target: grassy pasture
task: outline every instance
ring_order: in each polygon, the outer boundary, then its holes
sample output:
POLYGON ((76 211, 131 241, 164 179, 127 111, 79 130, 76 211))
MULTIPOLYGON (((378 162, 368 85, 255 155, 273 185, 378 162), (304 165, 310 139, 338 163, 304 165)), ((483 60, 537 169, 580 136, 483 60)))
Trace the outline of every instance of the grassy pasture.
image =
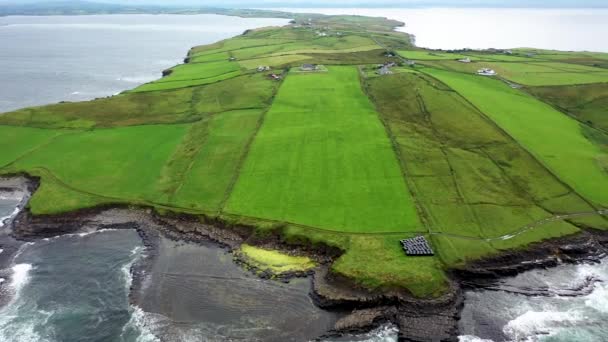
POLYGON ((241 109, 258 109, 268 107, 272 101, 272 97, 281 83, 267 79, 266 74, 256 73, 241 76, 201 87, 194 88, 191 101, 194 112, 198 114, 207 113, 217 113, 241 109))
POLYGON ((70 102, 23 109, 0 116, 0 124, 51 128, 83 128, 120 126, 162 123, 186 122, 198 119, 191 110, 192 89, 180 89, 162 93, 128 93, 106 98, 83 102, 70 102))
MULTIPOLYGON (((388 126, 398 147, 398 152, 415 199, 423 210, 425 222, 430 231, 461 236, 458 248, 452 249, 451 244, 452 237, 443 237, 437 240, 447 245, 446 250, 439 248, 442 260, 452 266, 483 255, 496 254, 497 250, 477 239, 498 238, 512 233, 530 223, 552 216, 561 209, 557 203, 547 203, 541 207, 538 203, 548 199, 558 198, 570 192, 540 164, 526 153, 520 146, 501 131, 456 93, 421 74, 404 73, 367 79, 366 88, 388 126)), ((593 209, 579 197, 573 196, 568 211, 589 211, 593 209)), ((561 230, 553 233, 560 235, 570 234, 579 230, 571 225, 563 225, 561 230)), ((536 241, 531 238, 520 241, 521 246, 536 241)))
POLYGON ((604 191, 608 186, 608 173, 599 166, 598 161, 606 155, 599 147, 583 135, 580 123, 526 94, 511 88, 497 80, 435 69, 425 69, 425 72, 446 83, 470 101, 527 149, 545 165, 580 194, 599 205, 608 205, 608 192, 604 191))
POLYGON ((19 158, 28 154, 39 148, 56 136, 67 133, 58 130, 42 129, 19 127, 4 126, 0 125, 0 155, 0 168, 3 167, 19 158))
POLYGON ((405 256, 397 240, 415 236, 407 234, 385 235, 354 235, 334 233, 327 231, 310 230, 303 227, 288 225, 283 231, 286 240, 292 243, 316 244, 320 243, 343 250, 344 254, 332 265, 332 272, 354 280, 359 285, 372 289, 394 289, 405 288, 417 297, 435 297, 443 294, 448 287, 448 282, 440 260, 434 257, 422 258, 405 256))
POLYGON ((431 51, 425 50, 401 50, 397 52, 402 56, 409 59, 414 60, 454 60, 468 57, 462 54, 442 52, 431 51))
POLYGON ((255 139, 226 208, 227 212, 255 217, 266 218, 343 231, 363 232, 408 231, 419 229, 420 223, 384 129, 369 101, 361 91, 357 69, 353 67, 331 67, 327 73, 293 74, 288 76, 265 119, 263 126, 255 139))
POLYGON ((536 87, 527 88, 526 91, 538 98, 557 107, 580 120, 592 126, 608 132, 608 83, 568 86, 536 87))
POLYGON ((197 63, 188 63, 179 65, 169 70, 172 70, 171 74, 157 81, 158 83, 198 79, 202 79, 216 77, 228 73, 240 70, 238 63, 227 61, 217 61, 219 62, 197 63))
POLYGON ((524 62, 537 61, 528 57, 514 55, 504 54, 479 53, 471 53, 467 52, 462 54, 468 56, 469 56, 472 61, 495 61, 518 62, 524 62))
POLYGON ((226 52, 218 52, 214 53, 202 54, 190 57, 189 63, 198 63, 213 62, 228 61, 231 56, 230 53, 226 52))
MULTIPOLYGON (((17 172, 41 173, 44 184, 46 175, 50 174, 56 183, 85 192, 115 198, 121 198, 125 200, 141 200, 156 201, 160 194, 156 188, 156 183, 165 162, 176 148, 187 128, 187 125, 150 125, 142 126, 94 130, 62 135, 12 164, 6 171, 17 172)), ((34 196, 36 200, 31 203, 32 209, 39 213, 43 211, 35 204, 47 202, 46 207, 54 212, 71 209, 69 198, 65 202, 53 195, 53 202, 41 197, 50 192, 36 192, 34 196)))
POLYGON ((212 117, 201 134, 192 136, 190 140, 184 141, 186 148, 189 144, 194 146, 195 153, 183 153, 174 157, 177 163, 182 165, 181 177, 175 177, 180 173, 174 172, 167 172, 174 180, 172 187, 167 188, 170 203, 176 206, 200 210, 219 211, 223 201, 228 194, 234 178, 239 171, 238 167, 247 148, 247 144, 255 132, 263 110, 241 110, 239 111, 225 112, 212 117))
POLYGON ((204 85, 210 84, 223 81, 229 79, 242 75, 242 73, 239 69, 239 71, 234 71, 212 77, 200 79, 182 80, 166 82, 154 82, 145 84, 134 89, 129 92, 133 92, 131 93, 171 90, 204 85))
POLYGON ((193 63, 181 64, 171 69, 172 71, 169 75, 158 80, 135 88, 132 92, 176 89, 191 86, 208 84, 227 79, 237 76, 241 74, 241 69, 239 63, 226 61, 209 62, 205 63, 193 63))
POLYGON ((514 82, 531 86, 558 85, 595 83, 604 82, 608 82, 608 72, 602 69, 579 65, 563 63, 509 63, 500 62, 496 63, 489 63, 488 66, 494 69, 502 76, 514 82))
POLYGON ((239 61, 239 63, 243 68, 250 69, 255 69, 259 66, 269 66, 274 68, 278 67, 282 67, 296 62, 300 63, 310 59, 310 57, 305 55, 300 55, 294 54, 296 55, 272 56, 263 57, 247 60, 239 61))

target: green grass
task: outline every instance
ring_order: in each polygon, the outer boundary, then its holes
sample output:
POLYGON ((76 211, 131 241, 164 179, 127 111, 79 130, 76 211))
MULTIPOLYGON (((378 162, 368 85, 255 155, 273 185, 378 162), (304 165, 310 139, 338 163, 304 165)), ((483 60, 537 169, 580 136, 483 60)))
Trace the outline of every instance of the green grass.
POLYGON ((400 239, 415 236, 407 234, 399 234, 383 236, 373 235, 356 235, 342 234, 308 229, 290 225, 283 230, 283 234, 288 242, 295 244, 315 245, 320 244, 332 246, 345 252, 332 266, 332 272, 351 279, 358 285, 369 289, 382 290, 406 289, 416 297, 436 297, 442 295, 449 287, 447 278, 440 260, 434 257, 409 257, 405 255, 399 243, 400 239))
POLYGON ((397 52, 402 56, 409 59, 416 60, 454 60, 464 58, 468 57, 462 54, 452 53, 440 52, 429 50, 401 50, 397 52))
POLYGON ((583 135, 580 124, 576 121, 528 95, 511 88, 497 80, 433 69, 424 69, 427 73, 441 80, 457 91, 470 101, 527 149, 539 160, 579 193, 597 204, 608 205, 608 192, 604 191, 608 186, 608 173, 599 167, 598 162, 606 153, 583 135))
MULTIPOLYGON (((177 206, 195 209, 218 211, 230 188, 231 183, 238 172, 238 167, 249 141, 255 132, 263 110, 243 110, 241 111, 227 112, 214 116, 207 125, 204 133, 192 142, 196 152, 191 155, 180 156, 189 171, 182 177, 178 178, 174 185, 172 194, 171 203, 177 206)), ((175 172, 169 172, 174 178, 175 172)))
POLYGON ((237 62, 224 60, 224 61, 201 63, 189 63, 179 65, 171 69, 171 73, 167 76, 159 80, 135 88, 132 92, 141 92, 163 90, 175 89, 199 85, 209 84, 238 76, 242 74, 240 66, 237 62))
MULTIPOLYGON (((165 163, 177 146, 188 127, 187 125, 153 125, 96 130, 63 135, 12 164, 8 170, 15 172, 41 172, 44 184, 46 175, 52 175, 53 181, 74 189, 92 194, 127 200, 138 200, 157 201, 160 194, 156 188, 157 180, 165 163)), ((56 200, 47 204, 55 213, 70 206, 56 200)), ((36 207, 36 203, 42 203, 47 201, 39 196, 44 196, 45 192, 38 192, 33 195, 38 200, 32 202, 32 208, 38 212, 44 211, 36 207)))
POLYGON ((247 263, 261 270, 269 270, 274 274, 280 274, 288 272, 305 272, 317 266, 316 263, 308 257, 298 256, 291 256, 278 251, 265 249, 243 244, 240 249, 240 253, 247 259, 247 263))
MULTIPOLYGON (((564 186, 515 142, 502 132, 455 92, 423 74, 405 73, 367 79, 366 84, 368 92, 390 129, 395 141, 405 173, 416 200, 423 210, 426 225, 432 232, 453 234, 464 237, 485 239, 494 238, 513 233, 529 223, 553 216, 555 212, 562 212, 558 201, 539 206, 537 202, 560 197, 570 190, 564 186)), ((479 240, 466 240, 459 245, 470 245, 465 248, 450 249, 450 237, 443 237, 440 241, 448 246, 448 250, 439 249, 439 254, 448 266, 475 258, 480 254, 497 253, 495 249, 483 247, 479 240)), ((573 195, 566 212, 591 211, 591 207, 579 197, 573 195)), ((562 234, 578 231, 576 227, 568 225, 562 234)), ((522 246, 533 241, 522 242, 522 246)))
POLYGON ((540 99, 555 106, 563 111, 592 126, 608 132, 608 83, 597 84, 570 86, 540 87, 534 87, 528 88, 525 90, 540 99))
POLYGON ((253 144, 227 206, 226 212, 295 223, 336 230, 359 232, 407 231, 416 230, 420 225, 414 206, 403 179, 389 141, 382 125, 369 101, 361 91, 357 69, 353 67, 331 67, 327 73, 297 74, 289 75, 279 92, 253 144))
POLYGON ((5 166, 10 163, 33 152, 57 136, 66 133, 66 132, 58 130, 42 129, 19 127, 3 126, 0 125, 0 152, 0 168, 5 166))
POLYGON ((532 86, 559 85, 597 83, 608 82, 608 70, 580 65, 562 63, 512 63, 496 62, 498 63, 489 63, 489 66, 494 69, 502 76, 517 83, 532 86))
POLYGON ((162 93, 129 93, 91 101, 62 103, 39 107, 27 108, 4 114, 0 116, 0 124, 52 128, 83 128, 120 126, 162 123, 186 122, 198 119, 191 111, 192 89, 181 89, 162 93))
POLYGON ((248 69, 255 69, 260 66, 269 66, 273 68, 285 66, 291 64, 304 62, 310 59, 310 57, 305 55, 293 54, 294 55, 274 56, 263 57, 247 60, 239 61, 239 63, 243 68, 248 69))
MULTIPOLYGON (((473 52, 473 64, 455 62, 464 55, 413 49, 408 35, 392 31, 396 22, 378 18, 339 16, 314 16, 315 30, 306 27, 266 28, 249 31, 242 36, 190 50, 188 63, 174 67, 170 75, 117 96, 80 103, 66 103, 19 110, 0 117, 0 174, 24 172, 41 178, 41 186, 29 203, 33 214, 54 214, 102 205, 119 204, 150 206, 165 211, 184 212, 222 220, 228 225, 253 225, 260 234, 274 232, 290 243, 339 248, 343 253, 330 268, 332 272, 366 288, 384 290, 405 289, 417 297, 438 297, 450 288, 445 269, 551 238, 574 234, 584 227, 608 230, 608 221, 596 215, 549 223, 521 232, 532 223, 558 215, 595 210, 581 195, 598 205, 608 204, 608 136, 604 132, 605 83, 563 87, 531 87, 516 91, 500 81, 472 75, 480 67, 493 67, 504 77, 526 85, 606 82, 604 54, 543 52, 534 58, 473 52), (372 66, 392 60, 370 37, 418 62, 416 68, 396 67, 392 76, 376 76, 372 66), (432 242, 436 256, 419 258, 405 256, 398 240, 423 234, 432 242), (323 73, 298 73, 295 67, 281 83, 251 69, 268 64, 277 72, 306 62, 329 66, 323 73), (523 92, 525 90, 587 124, 582 124, 523 92), (318 37, 317 29, 329 25, 330 37, 318 37)), ((310 261, 248 246, 242 249, 261 268, 272 268, 277 272, 311 267, 310 261)), ((299 26, 308 22, 308 17, 297 16, 299 26)))

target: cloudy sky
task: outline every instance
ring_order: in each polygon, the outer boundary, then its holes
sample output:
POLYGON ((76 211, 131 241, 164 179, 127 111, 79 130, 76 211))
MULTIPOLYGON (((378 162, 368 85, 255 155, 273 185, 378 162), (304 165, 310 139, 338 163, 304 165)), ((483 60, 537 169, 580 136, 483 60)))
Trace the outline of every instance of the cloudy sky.
MULTIPOLYGON (((401 7, 433 7, 437 6, 444 7, 608 7, 608 0, 88 0, 92 2, 102 2, 138 5, 176 5, 199 6, 243 7, 320 7, 384 7, 388 6, 401 7)), ((0 0, 0 4, 5 3, 14 3, 51 2, 57 1, 70 2, 65 0, 0 0)))

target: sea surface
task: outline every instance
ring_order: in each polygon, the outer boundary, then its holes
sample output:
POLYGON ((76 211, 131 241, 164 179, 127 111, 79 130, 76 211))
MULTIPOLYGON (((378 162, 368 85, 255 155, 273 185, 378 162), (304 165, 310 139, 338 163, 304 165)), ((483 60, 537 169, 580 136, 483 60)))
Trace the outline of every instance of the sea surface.
POLYGON ((608 9, 541 9, 525 8, 521 9, 495 8, 420 8, 416 9, 380 8, 353 9, 349 8, 304 8, 302 9, 282 9, 287 11, 311 13, 338 14, 353 14, 371 16, 386 17, 404 22, 407 26, 398 29, 415 35, 417 46, 436 49, 452 49, 471 48, 475 49, 528 47, 561 50, 608 52, 608 28, 608 9))
POLYGON ((527 341, 566 342, 591 342, 608 340, 608 266, 608 259, 599 264, 563 265, 547 270, 533 270, 505 280, 494 289, 465 292, 465 303, 460 324, 460 342, 527 341))
POLYGON ((24 107, 66 101, 78 101, 108 96, 150 81, 160 78, 162 70, 182 62, 189 49, 195 45, 208 44, 243 33, 247 29, 268 26, 285 25, 289 20, 281 19, 243 18, 212 15, 88 15, 84 16, 49 16, 27 17, 18 16, 0 17, 0 113, 24 107))

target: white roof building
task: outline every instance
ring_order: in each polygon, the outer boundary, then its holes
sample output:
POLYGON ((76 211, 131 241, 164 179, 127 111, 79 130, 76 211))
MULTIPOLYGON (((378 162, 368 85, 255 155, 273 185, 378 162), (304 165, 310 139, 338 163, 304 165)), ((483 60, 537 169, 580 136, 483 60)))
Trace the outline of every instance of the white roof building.
POLYGON ((479 69, 477 72, 478 75, 489 76, 493 76, 497 75, 496 71, 492 69, 486 68, 481 68, 483 69, 479 69))

